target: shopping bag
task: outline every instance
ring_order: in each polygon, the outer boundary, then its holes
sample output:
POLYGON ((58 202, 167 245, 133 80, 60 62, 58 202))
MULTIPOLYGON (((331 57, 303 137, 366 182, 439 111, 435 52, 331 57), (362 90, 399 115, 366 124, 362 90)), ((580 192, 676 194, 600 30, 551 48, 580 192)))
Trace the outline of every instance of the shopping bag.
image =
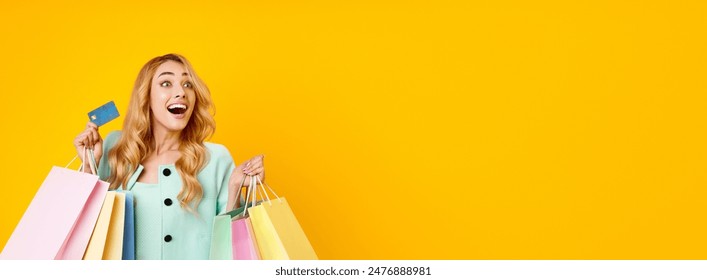
POLYGON ((97 221, 83 258, 85 260, 98 260, 102 259, 104 249, 113 210, 113 206, 115 202, 115 196, 116 192, 111 191, 107 192, 97 221))
POLYGON ((233 255, 235 260, 261 260, 257 245, 257 241, 251 228, 250 218, 249 217, 238 219, 232 222, 232 245, 233 255))
MULTIPOLYGON (((210 254, 209 259, 214 260, 232 260, 234 255, 232 248, 232 234, 231 219, 241 214, 244 209, 243 205, 242 207, 234 209, 226 213, 215 216, 213 221, 210 248, 210 254)), ((240 200, 240 190, 235 199, 240 200)), ((242 181, 239 191, 242 187, 243 183, 242 181)))
POLYGON ((213 221, 210 248, 210 254, 209 259, 214 260, 232 260, 233 258, 231 240, 231 224, 230 226, 231 219, 230 215, 216 215, 213 221))
POLYGON ((123 251, 122 260, 135 260, 135 234, 134 211, 134 198, 132 192, 125 192, 125 220, 124 224, 123 245, 123 251))
POLYGON ((258 247, 256 238, 253 232, 248 210, 255 206, 259 202, 257 196, 257 187, 254 178, 252 177, 246 197, 246 203, 244 207, 243 214, 232 219, 231 228, 232 226, 232 246, 234 259, 239 260, 262 260, 258 247))
MULTIPOLYGON (((234 220, 242 218, 246 207, 245 205, 228 212, 214 217, 212 230, 210 254, 209 259, 216 260, 249 259, 259 259, 257 248, 254 244, 254 237, 252 234, 249 236, 243 233, 240 226, 233 226, 240 220, 234 220), (240 252, 238 252, 238 247, 243 247, 240 252)), ((240 200, 241 192, 239 191, 234 200, 240 200)), ((239 190, 243 187, 244 177, 239 190)), ((254 203, 248 203, 247 206, 252 206, 254 203)), ((250 196, 250 188, 248 194, 250 196)))
MULTIPOLYGON (((84 254, 96 223, 99 214, 107 191, 110 183, 99 180, 83 209, 75 225, 56 259, 69 260, 81 260, 84 254)), ((96 165, 92 150, 88 150, 88 153, 84 149, 84 155, 88 154, 90 163, 92 174, 96 174, 96 165)), ((80 172, 83 168, 83 163, 80 172)))
POLYGON ((67 241, 60 251, 56 259, 67 260, 81 260, 85 252, 94 228, 104 200, 107 191, 109 186, 109 183, 99 180, 74 227, 67 241))
POLYGON ((108 233, 106 240, 103 256, 103 260, 121 260, 123 253, 123 243, 124 231, 126 196, 124 192, 115 192, 115 201, 113 207, 108 233))
POLYGON ((85 243, 94 222, 96 204, 100 201, 105 185, 99 183, 99 176, 54 166, 50 171, 38 190, 7 242, 0 255, 0 259, 49 259, 74 258, 78 252, 82 253, 85 248, 85 243))
POLYGON ((285 198, 277 196, 268 185, 269 190, 276 196, 276 199, 270 200, 264 186, 257 176, 267 200, 254 207, 248 209, 250 219, 262 259, 271 260, 280 260, 284 259, 299 260, 317 260, 318 258, 303 230, 285 198))
POLYGON ((109 191, 106 195, 96 226, 89 242, 89 244, 83 259, 86 260, 118 260, 122 259, 123 243, 123 235, 125 216, 125 193, 109 191))

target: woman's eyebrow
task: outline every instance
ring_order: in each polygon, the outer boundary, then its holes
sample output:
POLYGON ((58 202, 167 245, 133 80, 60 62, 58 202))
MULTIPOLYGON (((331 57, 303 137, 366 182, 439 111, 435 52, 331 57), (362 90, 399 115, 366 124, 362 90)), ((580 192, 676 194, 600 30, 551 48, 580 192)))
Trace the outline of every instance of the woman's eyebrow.
MULTIPOLYGON (((158 77, 162 76, 163 75, 174 75, 174 73, 172 72, 163 72, 159 74, 158 77)), ((187 76, 189 75, 185 72, 181 75, 183 76, 187 76)))

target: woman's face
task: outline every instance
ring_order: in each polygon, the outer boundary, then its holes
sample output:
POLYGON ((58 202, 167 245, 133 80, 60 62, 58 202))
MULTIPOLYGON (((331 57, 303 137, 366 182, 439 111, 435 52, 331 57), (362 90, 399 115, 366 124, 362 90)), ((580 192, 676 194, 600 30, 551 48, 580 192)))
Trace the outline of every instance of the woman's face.
POLYGON ((180 63, 170 60, 160 65, 152 78, 150 98, 150 107, 153 115, 152 122, 153 129, 158 129, 157 126, 165 128, 166 130, 174 132, 183 130, 187 125, 193 111, 195 104, 195 92, 192 83, 185 70, 185 67, 180 63))

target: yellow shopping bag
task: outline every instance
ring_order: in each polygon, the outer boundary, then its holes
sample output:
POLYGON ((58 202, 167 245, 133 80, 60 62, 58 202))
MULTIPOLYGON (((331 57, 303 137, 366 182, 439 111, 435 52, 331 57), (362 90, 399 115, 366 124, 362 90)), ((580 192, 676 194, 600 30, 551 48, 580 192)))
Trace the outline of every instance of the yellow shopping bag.
POLYGON ((116 192, 116 197, 113 208, 113 213, 111 216, 111 220, 106 241, 103 257, 104 260, 122 260, 125 216, 125 193, 116 192))
MULTIPOLYGON (((288 203, 284 197, 279 197, 268 187, 277 198, 270 200, 264 188, 258 177, 258 182, 262 188, 267 199, 258 205, 248 209, 253 231, 256 237, 257 243, 262 259, 268 260, 317 260, 318 258, 310 243, 288 203)), ((255 179, 252 179, 251 185, 255 185, 255 179)))
POLYGON ((118 260, 122 259, 123 243, 123 233, 125 217, 125 193, 111 191, 106 194, 104 202, 95 227, 84 256, 83 260, 118 260))

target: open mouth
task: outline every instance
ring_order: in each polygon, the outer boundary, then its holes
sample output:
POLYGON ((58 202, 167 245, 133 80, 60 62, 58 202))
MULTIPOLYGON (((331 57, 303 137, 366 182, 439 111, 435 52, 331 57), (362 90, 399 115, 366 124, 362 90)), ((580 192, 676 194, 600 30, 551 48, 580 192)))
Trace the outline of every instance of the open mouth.
POLYGON ((173 114, 178 115, 184 114, 187 110, 187 106, 184 104, 173 104, 167 107, 168 111, 173 114))

